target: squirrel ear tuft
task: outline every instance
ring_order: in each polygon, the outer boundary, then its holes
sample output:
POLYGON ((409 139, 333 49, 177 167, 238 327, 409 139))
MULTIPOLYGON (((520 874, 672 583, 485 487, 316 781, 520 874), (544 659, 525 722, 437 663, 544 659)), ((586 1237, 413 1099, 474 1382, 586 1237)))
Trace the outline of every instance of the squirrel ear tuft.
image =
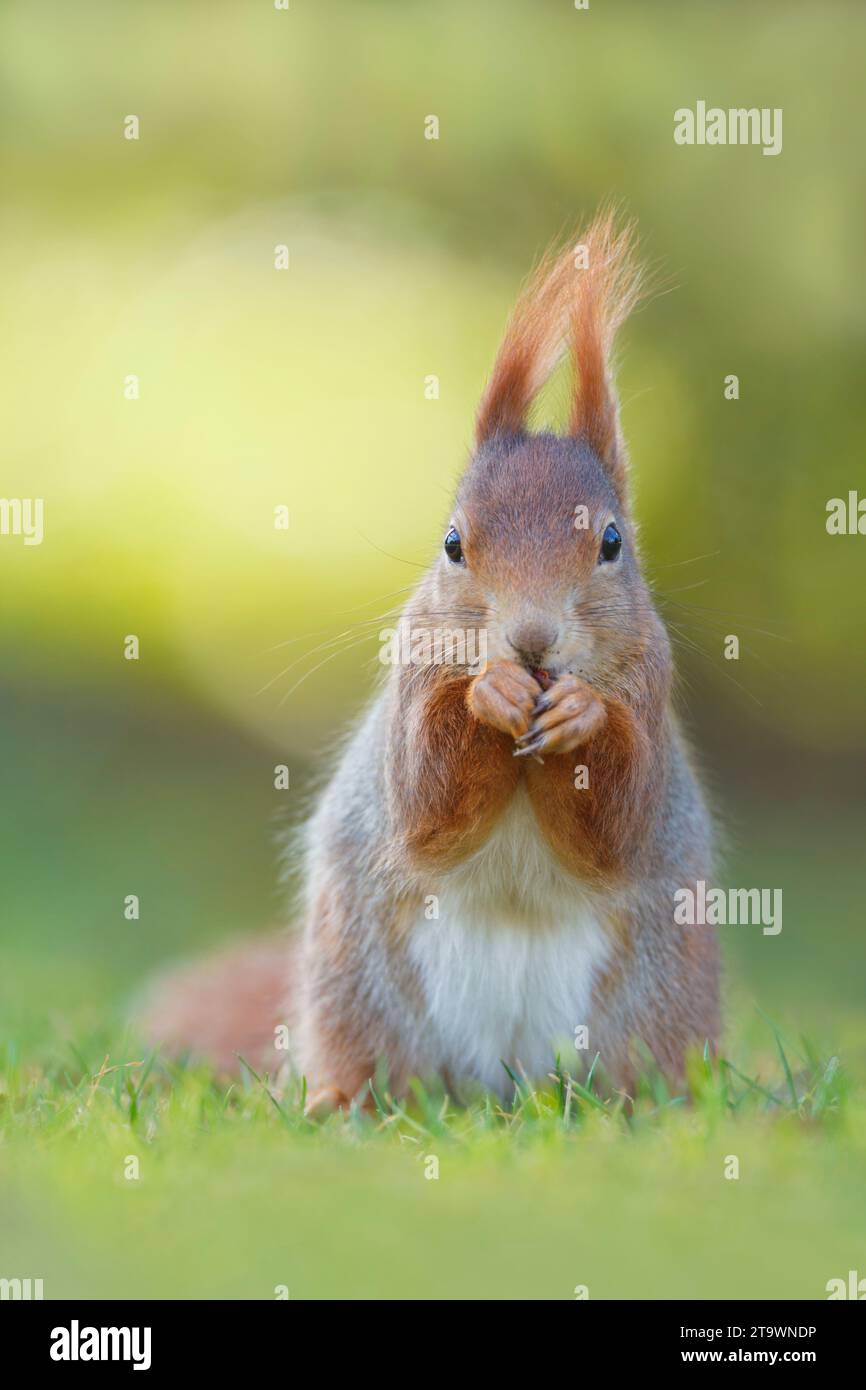
POLYGON ((502 344, 480 403, 476 421, 476 441, 479 446, 496 433, 517 434, 524 430, 531 403, 567 351, 573 275, 571 263, 557 244, 547 251, 524 285, 507 325, 502 344))
POLYGON ((618 226, 614 208, 603 208, 585 231, 566 246, 549 250, 531 275, 516 305, 478 411, 476 437, 479 445, 497 433, 518 433, 525 429, 532 401, 570 347, 574 357, 574 379, 569 434, 587 441, 609 473, 620 495, 625 492, 625 449, 621 431, 611 360, 617 330, 643 294, 641 269, 635 254, 634 224, 618 226))
POLYGON ((614 210, 608 207, 597 216, 581 241, 583 269, 577 271, 578 281, 571 308, 571 332, 575 371, 570 433, 587 441, 608 472, 620 496, 626 495, 626 451, 619 420, 619 406, 613 378, 612 356, 617 331, 644 293, 643 272, 636 255, 635 223, 627 223, 618 229, 614 210))

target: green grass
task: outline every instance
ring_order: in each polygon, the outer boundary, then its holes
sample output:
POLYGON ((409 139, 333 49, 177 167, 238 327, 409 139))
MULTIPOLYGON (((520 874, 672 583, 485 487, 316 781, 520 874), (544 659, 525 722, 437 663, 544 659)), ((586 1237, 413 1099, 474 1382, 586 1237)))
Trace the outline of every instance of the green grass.
POLYGON ((0 1277, 43 1277, 47 1297, 272 1297, 285 1284, 294 1298, 571 1298, 583 1283, 592 1297, 823 1297, 827 1280, 866 1267, 866 1106, 866 1022, 862 1008, 861 815, 829 813, 820 832, 792 806, 739 801, 723 820, 732 840, 726 882, 785 886, 785 927, 777 938, 737 928, 722 934, 727 970, 724 1064, 695 1059, 690 1106, 648 1080, 632 1117, 595 1082, 588 1096, 562 1078, 536 1094, 519 1077, 516 1105, 482 1101, 463 1109, 423 1091, 398 1110, 379 1083, 380 1114, 336 1116, 317 1126, 304 1119, 296 1092, 268 1089, 247 1070, 233 1087, 219 1086, 207 1073, 150 1059, 122 1029, 131 1001, 152 971, 286 916, 273 887, 273 791, 254 746, 224 725, 127 706, 88 715, 31 699, 5 705, 0 744, 10 816, 0 843, 3 908, 0 983, 0 1277), (121 901, 133 885, 142 894, 142 922, 124 922, 121 901), (724 1178, 727 1155, 740 1158, 739 1180, 724 1178), (140 1161, 137 1182, 123 1176, 128 1155, 140 1161), (429 1156, 439 1158, 439 1179, 424 1176, 429 1156))
MULTIPOLYGON (((649 1073, 633 1108, 556 1070, 542 1091, 517 1076, 511 1105, 484 1095, 463 1108, 416 1083, 409 1102, 398 1105, 381 1079, 374 1087, 375 1111, 353 1110, 318 1123, 304 1117, 300 1084, 279 1085, 245 1067, 234 1085, 218 1084, 207 1072, 136 1053, 128 1039, 85 1038, 37 1061, 7 1045, 0 1069, 0 1219, 4 1233, 1 1275, 44 1278, 46 1297, 188 1297, 273 1298, 283 1284, 294 1298, 468 1298, 573 1299, 576 1286, 587 1285, 590 1297, 821 1298, 826 1281, 862 1264, 866 1221, 866 1114, 845 1055, 817 1055, 809 1044, 784 1038, 771 1021, 756 1016, 740 1029, 740 1044, 724 1059, 693 1058, 690 1103, 649 1073), (733 1156, 739 1160, 739 1179, 725 1178, 733 1156)), ((862 1038, 849 1039, 855 1067, 862 1038)))
POLYGON ((578 1283, 601 1297, 820 1297, 828 1278, 866 1270, 863 747, 860 548, 823 530, 825 499, 847 493, 858 444, 859 326, 862 85, 857 44, 817 6, 669 6, 670 24, 635 2, 579 16, 569 4, 445 3, 435 8, 338 0, 277 15, 269 5, 125 5, 93 0, 54 13, 47 43, 43 6, 5 5, 0 15, 10 72, 2 292, 6 315, 4 492, 46 496, 46 545, 0 544, 0 822, 0 1277, 43 1277, 47 1296, 150 1296, 335 1297, 571 1298, 578 1283), (684 699, 727 841, 724 883, 784 887, 785 930, 774 939, 739 927, 722 933, 727 975, 782 1024, 776 1031, 746 998, 726 1007, 726 1065, 695 1062, 691 1105, 649 1081, 632 1117, 615 1100, 557 1079, 504 1109, 490 1099, 463 1110, 422 1092, 398 1110, 379 1085, 380 1112, 308 1123, 293 1092, 277 1095, 247 1071, 234 1088, 142 1055, 116 1022, 154 969, 290 918, 275 872, 278 827, 301 822, 339 728, 361 708, 376 664, 373 649, 348 647, 283 701, 297 670, 259 696, 302 640, 312 669, 318 639, 388 605, 440 540, 443 509, 515 287, 551 234, 610 194, 623 196, 640 221, 648 254, 677 285, 629 326, 621 382, 646 554, 678 636, 684 699), (673 107, 694 101, 696 70, 707 95, 785 107, 786 149, 777 161, 751 150, 681 151, 670 138, 673 107), (719 654, 731 620, 745 637, 735 684, 719 654), (427 148, 420 126, 428 101, 444 115, 442 143, 427 148), (144 638, 140 665, 122 662, 119 638, 133 625, 144 638), (276 283, 267 257, 285 235, 294 269, 276 283), (128 102, 144 114, 140 145, 120 136, 128 102), (126 370, 142 373, 142 400, 126 402, 119 387, 126 370), (742 400, 726 402, 720 384, 731 369, 742 375, 742 400), (290 796, 273 788, 274 761, 291 763, 290 796), (420 388, 428 372, 442 372, 441 399, 428 402, 420 388), (270 526, 274 502, 290 503, 291 532, 270 526), (141 920, 123 919, 127 893, 141 895, 141 920), (739 1180, 724 1179, 726 1155, 740 1158, 739 1180))

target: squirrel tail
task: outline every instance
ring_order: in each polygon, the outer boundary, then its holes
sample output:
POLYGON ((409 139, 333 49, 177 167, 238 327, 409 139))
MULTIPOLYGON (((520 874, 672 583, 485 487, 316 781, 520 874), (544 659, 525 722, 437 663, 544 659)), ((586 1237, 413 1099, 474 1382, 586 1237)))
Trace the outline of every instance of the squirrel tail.
POLYGON ((208 957, 172 969, 154 980, 133 1015, 133 1027, 143 1039, 169 1056, 183 1055, 209 1064, 221 1075, 237 1074, 241 1058, 257 1070, 274 1072, 288 1054, 275 1048, 278 1027, 292 1025, 297 942, 284 933, 276 932, 236 942, 208 957))

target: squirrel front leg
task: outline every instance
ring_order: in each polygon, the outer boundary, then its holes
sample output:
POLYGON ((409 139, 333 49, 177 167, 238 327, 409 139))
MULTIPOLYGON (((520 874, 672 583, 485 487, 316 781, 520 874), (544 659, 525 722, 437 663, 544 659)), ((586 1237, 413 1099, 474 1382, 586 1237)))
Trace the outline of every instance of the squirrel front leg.
MULTIPOLYGON (((458 862, 475 848, 514 790, 520 775, 520 762, 513 757, 514 738, 528 729, 539 687, 524 670, 508 662, 496 662, 475 679, 454 676, 436 668, 407 668, 400 671, 389 723, 390 755, 385 764, 389 825, 394 847, 408 853, 413 866, 424 871, 458 862)), ((333 875, 313 900, 304 950, 298 1060, 309 1086, 308 1113, 320 1116, 362 1094, 380 1059, 388 1063, 390 1084, 399 1091, 416 1064, 370 999, 369 971, 357 941, 363 940, 357 891, 343 892, 344 877, 333 875)), ((376 910, 376 934, 400 932, 399 910, 376 910)))
POLYGON ((585 680, 567 672, 536 698, 532 721, 527 729, 516 738, 516 756, 566 753, 587 744, 603 725, 607 717, 607 711, 603 700, 585 680))
POLYGON ((411 669, 401 673, 398 727, 393 763, 389 771, 389 791, 400 838, 414 863, 427 867, 446 867, 463 859, 478 847, 514 792, 520 776, 520 765, 513 756, 514 740, 528 731, 540 687, 524 668, 508 660, 491 661, 477 678, 457 678, 442 673, 440 668, 411 669))
POLYGON ((659 692, 646 688, 632 704, 600 693, 577 676, 567 674, 559 678, 537 701, 530 728, 517 741, 516 756, 527 763, 527 786, 536 814, 558 856, 579 874, 617 876, 637 862, 644 842, 643 830, 653 815, 653 800, 665 768, 665 743, 663 733, 663 705, 659 692))

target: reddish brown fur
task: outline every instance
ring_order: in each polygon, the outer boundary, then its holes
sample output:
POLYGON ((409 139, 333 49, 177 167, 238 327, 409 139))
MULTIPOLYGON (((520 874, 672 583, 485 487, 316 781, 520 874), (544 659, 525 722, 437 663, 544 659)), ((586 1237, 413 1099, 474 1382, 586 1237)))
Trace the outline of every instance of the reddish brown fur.
POLYGON ((406 699, 407 719, 399 725, 393 763, 387 770, 387 787, 397 821, 402 827, 403 846, 416 865, 441 868, 463 858, 481 843, 513 792, 521 772, 512 755, 511 742, 475 720, 465 704, 472 688, 468 680, 454 678, 442 667, 407 670, 401 673, 401 697, 406 699))
POLYGON ((206 1059, 220 1074, 236 1073, 240 1056, 256 1068, 275 1071, 288 1055, 275 1047, 277 1025, 291 1026, 294 1020, 297 943, 281 932, 233 944, 204 961, 198 960, 176 970, 165 980, 157 980, 139 1015, 139 1025, 149 1039, 169 1053, 188 1051, 193 1059, 206 1059))
POLYGON ((588 744, 572 753, 546 758, 543 768, 531 762, 527 767, 529 793, 538 818, 560 860, 578 876, 614 882, 637 869, 646 831, 652 816, 653 798, 663 773, 663 741, 658 738, 659 704, 636 713, 618 699, 604 699, 607 717, 604 727, 588 744), (576 796, 573 772, 576 762, 588 767, 589 786, 576 796))
MULTIPOLYGON (((429 1054, 424 990, 408 961, 407 943, 431 883, 481 848, 521 785, 547 843, 578 884, 592 887, 613 946, 609 962, 593 983, 593 1030, 607 1073, 620 1086, 631 1087, 636 1065, 630 1041, 638 1035, 670 1074, 681 1080, 687 1048, 718 1034, 718 969, 714 936, 673 929, 671 889, 707 874, 709 851, 705 810, 670 709, 671 663, 666 635, 641 577, 628 510, 625 455, 611 370, 615 333, 641 292, 630 227, 618 232, 608 210, 576 242, 588 249, 588 269, 575 267, 574 244, 545 256, 518 302, 479 409, 476 453, 461 483, 453 512, 466 564, 434 563, 404 611, 413 626, 435 627, 440 620, 489 634, 495 648, 482 672, 437 665, 396 668, 326 791, 310 828, 308 866, 311 889, 296 1008, 301 1060, 317 1109, 343 1103, 363 1089, 381 1058, 387 1062, 392 1090, 400 1091, 429 1054), (568 347, 576 367, 568 437, 528 434, 526 427, 532 400, 568 347), (563 653, 544 693, 514 632, 536 628, 554 620, 563 653), (599 543, 611 519, 626 537, 616 572, 599 569, 599 543), (574 790, 575 765, 589 768, 589 788, 574 790), (576 503, 586 507, 590 524, 579 532, 573 523, 576 503), (544 740, 535 761, 526 737, 544 740)), ((195 1004, 196 983, 182 976, 151 1029, 171 1044, 191 1039, 223 1056, 229 1035, 269 1042, 280 997, 257 964, 236 989, 237 962, 211 976, 235 1000, 224 1008, 208 985, 204 1019, 195 1004)))
POLYGON ((531 403, 565 351, 570 347, 574 357, 575 387, 569 430, 572 436, 584 438, 609 469, 621 496, 624 490, 624 455, 610 365, 615 333, 641 297, 641 274, 635 253, 635 236, 631 224, 618 230, 613 208, 606 208, 565 249, 549 251, 529 279, 511 317, 488 384, 479 407, 475 438, 480 446, 499 433, 517 434, 526 428, 531 403), (586 252, 587 265, 577 264, 576 248, 586 252))

